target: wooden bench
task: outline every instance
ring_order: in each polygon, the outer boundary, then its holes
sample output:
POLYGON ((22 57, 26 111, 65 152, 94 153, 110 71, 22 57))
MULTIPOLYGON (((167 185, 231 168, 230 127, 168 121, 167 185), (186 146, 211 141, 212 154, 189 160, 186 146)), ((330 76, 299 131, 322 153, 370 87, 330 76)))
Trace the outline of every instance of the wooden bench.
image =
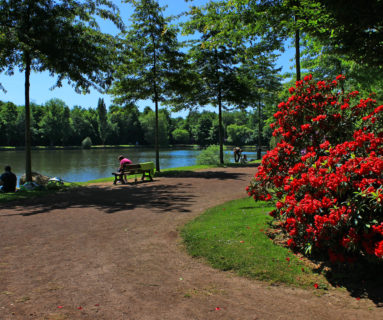
MULTIPOLYGON (((118 180, 119 181, 123 184, 127 183, 126 176, 131 175, 143 174, 141 178, 142 182, 146 177, 148 177, 150 181, 154 181, 152 177, 154 172, 154 163, 152 162, 145 162, 147 163, 133 164, 125 164, 122 171, 120 172, 113 172, 112 174, 115 178, 113 184, 116 184, 118 180)), ((137 182, 137 178, 135 178, 135 182, 137 182)))

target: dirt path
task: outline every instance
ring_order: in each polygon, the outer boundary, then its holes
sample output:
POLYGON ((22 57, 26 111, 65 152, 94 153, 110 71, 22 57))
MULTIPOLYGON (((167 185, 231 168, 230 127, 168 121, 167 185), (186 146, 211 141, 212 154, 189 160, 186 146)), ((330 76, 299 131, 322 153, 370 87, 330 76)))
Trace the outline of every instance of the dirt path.
POLYGON ((181 178, 157 178, 154 182, 135 185, 95 185, 76 192, 64 193, 41 199, 30 200, 21 206, 7 205, 0 208, 0 319, 89 319, 126 320, 157 319, 161 320, 222 319, 383 319, 383 311, 367 299, 357 300, 349 296, 347 292, 318 296, 315 290, 308 291, 277 286, 269 286, 264 283, 238 277, 228 272, 220 272, 189 256, 183 250, 178 233, 182 225, 200 214, 207 208, 245 195, 244 189, 254 172, 254 167, 217 169, 207 172, 191 173, 181 178))

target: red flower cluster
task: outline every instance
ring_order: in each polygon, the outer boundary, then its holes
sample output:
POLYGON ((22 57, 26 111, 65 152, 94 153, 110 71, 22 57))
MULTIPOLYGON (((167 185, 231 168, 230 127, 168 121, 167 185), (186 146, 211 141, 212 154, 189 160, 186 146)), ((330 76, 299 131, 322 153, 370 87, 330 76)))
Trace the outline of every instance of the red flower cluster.
POLYGON ((273 135, 280 141, 277 146, 263 157, 262 163, 247 190, 249 196, 253 196, 255 200, 276 201, 276 209, 269 214, 281 222, 281 227, 289 235, 288 245, 306 251, 317 251, 326 252, 332 262, 351 262, 361 255, 371 255, 383 260, 383 129, 383 105, 378 106, 376 100, 370 98, 357 100, 358 90, 346 94, 340 88, 346 77, 340 75, 332 82, 319 81, 315 83, 310 76, 306 76, 303 81, 297 81, 295 87, 289 90, 291 97, 278 105, 278 111, 274 115, 276 122, 271 125, 274 130, 273 135), (269 189, 275 189, 272 194, 269 189))

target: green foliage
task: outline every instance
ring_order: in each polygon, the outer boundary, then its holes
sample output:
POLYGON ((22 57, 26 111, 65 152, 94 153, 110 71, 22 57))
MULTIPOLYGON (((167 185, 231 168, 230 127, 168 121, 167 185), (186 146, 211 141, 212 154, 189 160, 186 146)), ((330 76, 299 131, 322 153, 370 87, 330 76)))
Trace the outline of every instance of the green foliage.
POLYGON ((230 124, 227 128, 228 142, 234 145, 239 146, 247 144, 251 144, 252 140, 252 136, 253 130, 243 125, 230 124))
POLYGON ((38 123, 38 132, 43 141, 50 145, 65 145, 67 141, 71 134, 70 113, 69 109, 62 100, 56 99, 52 99, 46 102, 44 110, 39 122, 38 123))
MULTIPOLYGON (((221 164, 220 157, 220 146, 216 145, 212 145, 201 151, 201 152, 197 157, 197 161, 195 162, 199 165, 219 165, 221 164)), ((224 161, 225 163, 230 162, 230 156, 229 152, 225 152, 223 153, 224 157, 224 161)))
POLYGON ((0 139, 0 145, 14 145, 16 140, 17 132, 17 125, 18 111, 17 106, 10 102, 4 103, 0 102, 0 132, 2 132, 0 139))
POLYGON ((185 144, 189 142, 189 133, 187 130, 181 129, 175 129, 172 133, 172 135, 174 143, 179 144, 185 144))
MULTIPOLYGON (((100 123, 97 109, 87 109, 77 106, 70 109, 60 99, 52 99, 41 105, 31 104, 32 114, 31 128, 34 145, 43 146, 80 146, 85 137, 90 137, 94 145, 101 145, 102 141, 99 133, 100 123)), ((160 139, 164 145, 176 143, 206 145, 218 143, 218 122, 216 113, 208 111, 193 111, 184 119, 179 117, 174 118, 162 109, 159 113, 160 139), (183 142, 179 141, 178 132, 183 134, 183 142)), ((136 106, 121 107, 113 104, 107 111, 107 120, 108 132, 106 136, 105 145, 135 145, 137 141, 140 145, 153 144, 153 139, 149 137, 154 134, 153 122, 154 113, 149 107, 141 113, 136 106), (144 132, 146 132, 147 142, 144 136, 144 132)), ((0 126, 4 134, 0 135, 0 145, 23 146, 25 137, 24 126, 25 113, 23 106, 14 106, 10 107, 0 102, 0 126)), ((222 113, 224 138, 228 142, 228 126, 234 124, 243 125, 251 129, 253 133, 252 141, 258 130, 258 115, 251 109, 247 111, 228 111, 222 113)), ((267 145, 271 133, 263 133, 263 145, 267 145)), ((263 122, 268 114, 266 112, 269 107, 264 107, 265 113, 261 115, 263 122)), ((270 114, 276 113, 270 106, 270 114)), ((269 125, 265 125, 264 130, 268 129, 269 125)))
POLYGON ((330 45, 333 53, 344 55, 349 59, 353 60, 357 63, 380 68, 383 66, 382 30, 383 24, 381 17, 381 13, 383 10, 383 4, 380 0, 364 1, 360 0, 346 1, 316 0, 309 1, 316 4, 321 11, 327 15, 326 24, 317 23, 310 31, 310 33, 320 39, 322 43, 330 45))
POLYGON ((14 1, 1 0, 0 5, 0 70, 12 74, 15 67, 23 71, 28 61, 33 69, 40 72, 46 70, 52 74, 58 74, 57 83, 59 87, 64 79, 68 79, 75 87, 76 91, 88 90, 90 86, 100 89, 105 88, 110 83, 111 65, 115 57, 115 39, 111 36, 100 32, 95 17, 99 17, 110 20, 118 26, 123 27, 119 16, 117 7, 109 0, 74 1, 70 0, 54 1, 41 0, 31 1, 26 0, 14 1))
POLYGON ((92 141, 90 137, 86 137, 82 142, 81 144, 83 149, 90 149, 92 145, 92 141))
MULTIPOLYGON (((165 141, 160 141, 159 114, 159 103, 165 101, 171 94, 173 90, 177 71, 183 56, 179 50, 179 44, 177 38, 177 29, 171 25, 171 19, 163 17, 164 8, 160 7, 157 0, 128 0, 134 7, 134 12, 132 15, 132 22, 123 42, 123 47, 120 56, 121 63, 116 68, 115 81, 110 91, 115 97, 115 102, 129 105, 133 104, 138 100, 151 99, 155 105, 155 111, 154 134, 153 139, 148 137, 146 139, 154 143, 156 154, 156 170, 160 171, 159 156, 159 144, 165 144, 165 141)), ((164 133, 167 137, 168 132, 164 133)))
MULTIPOLYGON (((147 144, 154 145, 155 143, 155 126, 156 120, 155 113, 152 111, 144 115, 141 115, 140 120, 141 125, 144 133, 144 140, 147 144)), ((158 144, 162 146, 168 146, 169 144, 168 127, 168 123, 165 114, 160 110, 158 117, 158 144)))
POLYGON ((338 75, 342 74, 346 76, 347 80, 343 87, 343 90, 357 90, 366 96, 372 92, 375 92, 377 100, 383 100, 383 92, 382 88, 383 78, 382 74, 379 68, 373 67, 353 61, 346 55, 337 53, 335 48, 330 44, 325 45, 317 39, 310 36, 308 36, 304 39, 303 48, 302 66, 308 74, 312 74, 315 78, 328 80, 333 79, 338 75))
MULTIPOLYGON (((90 86, 102 91, 109 85, 112 78, 112 65, 116 59, 115 52, 117 45, 114 37, 100 32, 96 21, 96 17, 110 20, 119 27, 123 26, 116 7, 110 0, 99 0, 77 1, 69 0, 55 1, 39 0, 31 1, 27 0, 13 1, 0 0, 0 71, 12 75, 15 69, 25 72, 25 137, 26 159, 26 181, 32 181, 31 158, 31 114, 29 96, 31 71, 47 71, 52 75, 57 74, 56 86, 60 86, 65 78, 74 85, 76 92, 89 92, 90 86)), ((0 89, 4 88, 0 84, 0 89)))
POLYGON ((108 122, 106 105, 105 104, 104 99, 100 98, 99 98, 97 106, 98 122, 98 131, 101 142, 104 146, 108 135, 111 133, 111 126, 109 122, 108 122))

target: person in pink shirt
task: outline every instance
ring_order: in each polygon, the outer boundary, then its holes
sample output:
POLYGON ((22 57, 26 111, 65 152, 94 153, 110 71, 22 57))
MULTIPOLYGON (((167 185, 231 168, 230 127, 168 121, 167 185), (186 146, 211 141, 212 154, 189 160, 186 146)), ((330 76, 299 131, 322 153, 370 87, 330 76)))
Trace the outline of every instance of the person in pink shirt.
POLYGON ((125 164, 132 164, 132 161, 131 160, 126 158, 122 155, 121 154, 118 158, 119 162, 120 160, 120 165, 118 171, 120 172, 122 171, 125 164))

